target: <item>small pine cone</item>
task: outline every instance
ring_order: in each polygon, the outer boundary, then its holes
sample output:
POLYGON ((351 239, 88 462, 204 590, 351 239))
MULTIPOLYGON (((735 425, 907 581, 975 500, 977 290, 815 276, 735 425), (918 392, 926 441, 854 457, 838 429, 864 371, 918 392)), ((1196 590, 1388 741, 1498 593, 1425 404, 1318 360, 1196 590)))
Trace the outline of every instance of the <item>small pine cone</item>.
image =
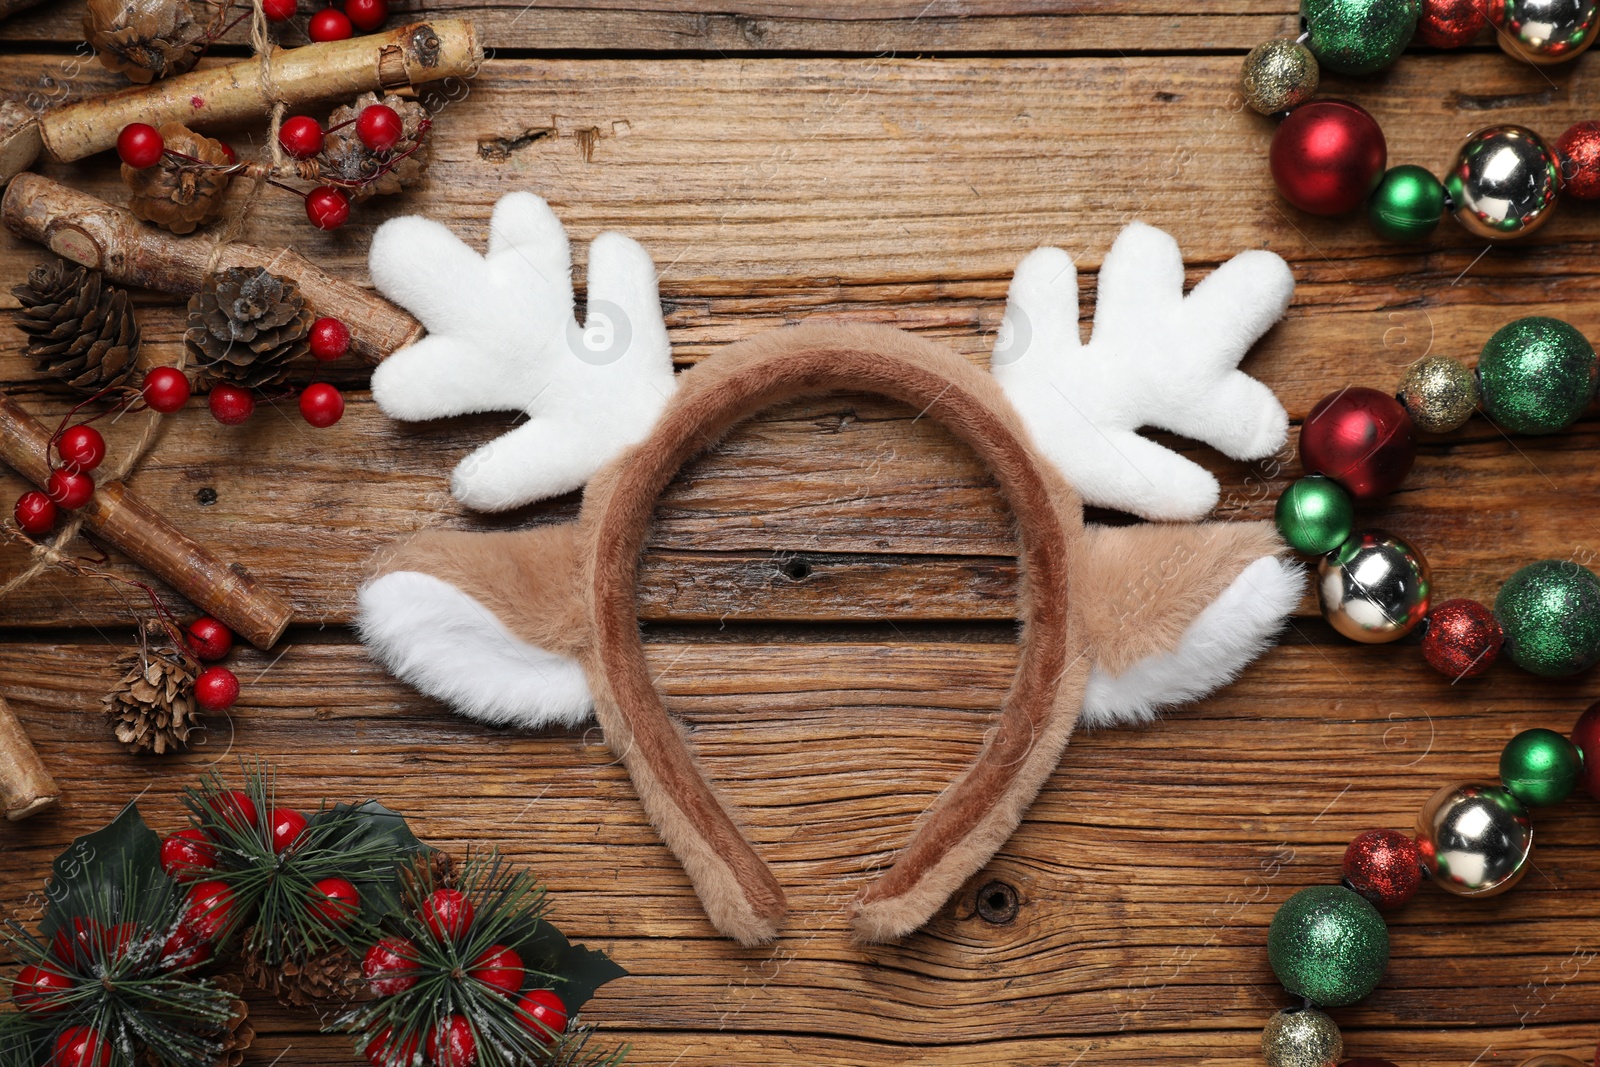
MULTIPOLYGON (((220 1053, 213 1063, 214 1067, 241 1067, 247 1052, 257 1034, 249 1020, 248 1004, 241 998, 244 983, 238 976, 229 974, 214 977, 210 980, 217 986, 233 994, 232 1015, 221 1030, 206 1034, 222 1046, 220 1053)), ((147 1047, 144 1051, 143 1060, 145 1067, 168 1067, 168 1064, 147 1047)))
POLYGON ((376 93, 366 92, 351 104, 337 108, 330 115, 327 123, 328 133, 318 162, 323 176, 346 182, 366 182, 352 187, 342 187, 351 200, 359 202, 374 195, 395 193, 418 182, 427 168, 429 147, 426 140, 413 152, 375 180, 366 181, 378 172, 387 157, 401 152, 417 137, 421 124, 430 115, 421 104, 397 95, 385 94, 380 101, 376 93), (390 153, 375 153, 360 140, 355 123, 361 111, 374 103, 382 103, 395 110, 402 120, 403 134, 399 148, 390 153))
POLYGON ((115 665, 125 673, 103 701, 104 710, 111 721, 115 735, 130 752, 162 754, 183 749, 192 730, 203 728, 199 709, 192 694, 198 665, 185 653, 174 647, 164 627, 155 623, 147 625, 141 648, 120 658, 115 665))
POLYGON ((186 346, 191 360, 207 378, 216 377, 250 389, 278 383, 287 375, 290 361, 309 352, 309 333, 314 317, 295 283, 258 267, 235 267, 213 275, 189 301, 186 346))
POLYGON ((453 857, 448 853, 440 849, 434 849, 428 853, 428 863, 433 881, 434 887, 453 888, 456 884, 457 868, 453 857))
POLYGON ((206 27, 195 18, 189 0, 89 0, 83 18, 83 29, 88 42, 97 52, 102 65, 110 70, 123 72, 133 81, 141 84, 188 71, 196 64, 205 43, 206 27))
POLYGON ((258 988, 287 1006, 301 1008, 323 1005, 331 1001, 347 1001, 357 994, 361 987, 361 967, 344 948, 336 947, 302 960, 291 959, 276 965, 267 963, 259 953, 248 949, 241 956, 244 976, 258 988))
POLYGON ((125 382, 135 367, 139 342, 139 331, 128 292, 104 281, 102 273, 57 261, 33 268, 25 284, 11 290, 21 306, 15 323, 30 338, 26 353, 39 364, 39 369, 88 394, 125 382))
POLYGON ((181 123, 165 123, 159 130, 166 149, 213 166, 204 168, 188 160, 166 155, 153 167, 138 169, 122 164, 122 179, 132 192, 129 207, 134 216, 180 234, 186 234, 218 217, 223 207, 223 195, 232 177, 227 171, 213 168, 230 166, 230 160, 220 141, 194 133, 181 123))

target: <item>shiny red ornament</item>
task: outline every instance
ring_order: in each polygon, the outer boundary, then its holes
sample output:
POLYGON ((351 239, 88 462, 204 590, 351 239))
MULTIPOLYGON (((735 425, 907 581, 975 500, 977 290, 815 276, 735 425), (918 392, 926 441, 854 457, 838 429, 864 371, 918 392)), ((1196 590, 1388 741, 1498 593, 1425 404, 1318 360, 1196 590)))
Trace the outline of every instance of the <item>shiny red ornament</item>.
POLYGON ((404 1040, 395 1040, 392 1027, 386 1027, 366 1046, 366 1055, 369 1062, 374 1067, 411 1067, 416 1061, 418 1049, 421 1043, 420 1035, 413 1035, 404 1040))
POLYGON ((1315 215, 1337 215, 1359 208, 1378 185, 1384 173, 1387 158, 1385 137, 1375 120, 1362 108, 1346 101, 1324 100, 1303 105, 1290 113, 1275 133, 1269 153, 1270 171, 1281 195, 1293 205, 1315 215))
POLYGON ((363 973, 374 993, 384 996, 398 994, 415 986, 419 980, 415 973, 420 967, 416 946, 411 940, 401 937, 387 937, 373 944, 364 955, 362 966, 363 973))
POLYGON ((240 425, 249 419, 254 412, 256 405, 254 397, 249 390, 229 384, 222 383, 213 387, 208 397, 208 405, 212 415, 221 424, 231 426, 240 425))
POLYGON ((116 149, 120 160, 129 167, 140 170, 152 167, 160 161, 164 153, 164 143, 161 134, 153 126, 143 123, 131 123, 122 128, 117 138, 116 149))
POLYGON ((206 881, 195 884, 188 892, 186 905, 179 927, 187 930, 196 939, 214 943, 231 931, 234 918, 235 897, 232 888, 222 881, 206 881))
POLYGON ((319 11, 311 17, 308 23, 307 35, 313 42, 327 42, 348 39, 353 33, 351 21, 344 13, 335 8, 330 7, 319 11))
POLYGON ((404 133, 403 121, 394 109, 384 104, 372 104, 362 109, 356 121, 357 134, 363 145, 375 152, 387 152, 397 145, 404 133))
POLYGON ((12 998, 20 1010, 35 1014, 45 1014, 57 1012, 69 1006, 61 1000, 61 994, 71 989, 76 983, 72 978, 50 967, 29 965, 22 968, 12 985, 12 998))
POLYGON ((1600 199, 1600 122, 1590 120, 1577 123, 1562 134, 1555 146, 1563 180, 1562 191, 1580 199, 1600 199))
POLYGON ((1582 757, 1581 783, 1593 798, 1600 799, 1600 702, 1596 702, 1587 709, 1574 726, 1570 738, 1582 757))
POLYGON ((164 872, 174 879, 180 881, 196 880, 206 871, 214 869, 217 865, 219 854, 216 846, 205 832, 197 828, 188 828, 171 834, 162 840, 159 853, 159 862, 164 872))
POLYGON ((342 395, 336 387, 326 383, 312 383, 303 390, 299 399, 299 407, 303 417, 312 427, 323 428, 331 426, 338 422, 343 415, 345 406, 342 395))
POLYGON ((212 662, 223 659, 233 648, 233 635, 226 625, 211 617, 205 616, 190 624, 186 631, 186 640, 192 652, 202 661, 212 662))
POLYGON ((350 204, 344 193, 332 186, 319 186, 306 193, 305 204, 308 220, 317 228, 323 230, 333 230, 339 228, 348 220, 350 213, 350 204))
POLYGON ((1421 10, 1412 42, 1430 47, 1449 49, 1462 47, 1470 43, 1486 29, 1497 28, 1504 22, 1504 0, 1422 0, 1421 10))
POLYGON ((347 352, 350 346, 351 335, 347 326, 337 318, 329 317, 322 317, 313 322, 309 336, 309 345, 312 355, 319 361, 330 361, 337 360, 347 352))
POLYGON ((163 414, 173 413, 183 408, 191 396, 191 386, 185 375, 174 367, 156 367, 147 373, 142 386, 142 394, 146 403, 151 409, 163 414))
POLYGON ((69 925, 58 927, 51 940, 51 953, 56 960, 68 967, 80 967, 92 963, 95 955, 95 947, 104 942, 104 930, 100 923, 93 919, 81 917, 73 917, 69 925))
POLYGON ((1342 874, 1348 886, 1382 910, 1405 905, 1416 894, 1422 882, 1423 872, 1419 851, 1414 839, 1392 830, 1369 830, 1355 838, 1348 847, 1343 860, 1342 874))
POLYGON ((429 1060, 437 1067, 472 1067, 477 1061, 476 1043, 468 1020, 462 1015, 457 1014, 447 1018, 430 1032, 426 1044, 426 1052, 429 1060))
POLYGON ((83 506, 92 498, 94 491, 94 482, 89 475, 57 468, 52 471, 46 483, 45 492, 48 498, 60 507, 69 510, 75 510, 83 506))
POLYGON ((220 820, 230 827, 241 832, 259 826, 259 814, 255 804, 247 794, 240 790, 227 790, 216 795, 212 808, 220 820))
POLYGON ((236 702, 240 692, 240 684, 234 673, 224 667, 214 666, 202 671, 194 683, 194 694, 196 700, 204 710, 214 712, 226 710, 236 702))
POLYGON ((111 1067, 113 1060, 113 1049, 111 1043, 94 1028, 82 1025, 67 1028, 56 1037, 48 1067, 111 1067))
POLYGON ((265 17, 269 20, 275 22, 285 22, 292 18, 297 12, 297 0, 263 0, 262 6, 265 17))
POLYGON ((1430 667, 1453 681, 1477 676, 1487 671, 1497 658, 1504 640, 1503 632, 1489 607, 1470 599, 1458 598, 1442 602, 1432 609, 1426 619, 1426 629, 1422 642, 1423 655, 1430 667))
POLYGON ((318 121, 308 116, 294 116, 283 120, 279 132, 279 143, 285 153, 298 160, 309 159, 322 151, 325 141, 324 131, 318 121))
POLYGON ((1300 456, 1306 474, 1323 474, 1339 482, 1358 501, 1368 501, 1387 495, 1400 485, 1413 466, 1416 449, 1415 429, 1409 414, 1394 397, 1374 389, 1353 386, 1327 396, 1312 409, 1303 424, 1300 442, 1300 456))
POLYGON ((513 949, 503 945, 492 945, 478 956, 468 969, 469 976, 486 984, 502 994, 509 996, 515 994, 522 986, 525 974, 521 958, 513 949))
POLYGON ((14 508, 14 518, 20 529, 33 536, 42 536, 49 533, 54 527, 59 513, 57 506, 45 493, 37 491, 29 491, 18 498, 14 508))
POLYGON ((269 825, 272 849, 275 854, 284 853, 295 843, 308 824, 307 817, 294 809, 282 808, 274 808, 269 814, 269 825))
POLYGON ((516 1010, 522 1025, 535 1037, 547 1045, 566 1029, 568 1013, 564 1002, 551 990, 532 990, 517 1001, 516 1010))
POLYGON ((461 936, 470 928, 474 918, 474 908, 470 900, 458 890, 450 888, 442 888, 433 891, 426 900, 421 911, 421 917, 438 941, 452 940, 461 936))
POLYGON ((346 0, 345 13, 355 27, 368 32, 378 29, 388 20, 390 12, 388 0, 346 0))
POLYGON ((64 430, 57 442, 56 448, 64 466, 70 470, 87 473, 98 467, 106 456, 106 444, 102 435, 92 427, 85 425, 77 425, 64 430))
POLYGON ((360 897, 357 889, 349 880, 339 877, 326 877, 313 884, 310 900, 310 910, 329 926, 337 928, 347 927, 355 918, 360 911, 360 897))

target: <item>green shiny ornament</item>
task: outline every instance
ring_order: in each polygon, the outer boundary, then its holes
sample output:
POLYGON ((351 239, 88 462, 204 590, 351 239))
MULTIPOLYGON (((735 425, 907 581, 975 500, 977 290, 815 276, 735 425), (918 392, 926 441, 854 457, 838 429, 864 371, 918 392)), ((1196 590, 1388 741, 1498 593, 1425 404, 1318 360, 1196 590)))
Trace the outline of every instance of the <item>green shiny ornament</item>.
POLYGON ((1354 511, 1351 496, 1332 479, 1319 475, 1312 475, 1298 480, 1289 486, 1280 497, 1275 512, 1277 526, 1286 543, 1297 551, 1310 555, 1323 555, 1342 545, 1353 532, 1354 511))
POLYGON ((1380 237, 1397 242, 1410 242, 1424 239, 1437 228, 1445 208, 1445 190, 1441 182, 1425 168, 1413 165, 1401 165, 1389 169, 1368 201, 1368 219, 1373 229, 1380 237))
POLYGON ((1305 998, 1320 1007, 1338 1007, 1353 1004, 1371 992, 1382 978, 1389 959, 1389 935, 1383 919, 1374 906, 1358 894, 1341 886, 1312 886, 1295 893, 1277 910, 1268 932, 1268 959, 1279 980, 1289 992, 1305 998))
POLYGON ((1544 560, 1521 568, 1504 583, 1494 603, 1494 613, 1505 634, 1504 650, 1518 666, 1539 676, 1558 677, 1579 673, 1600 661, 1600 578, 1584 566, 1568 560, 1544 560))
POLYGON ((1581 416, 1595 394, 1600 377, 1600 362, 1591 344, 1576 328, 1556 318, 1530 316, 1511 322, 1496 332, 1482 348, 1477 368, 1485 413, 1499 426, 1514 433, 1547 434, 1569 427, 1581 416))
POLYGON ((1548 729, 1537 728, 1520 732, 1505 747, 1500 758, 1499 773, 1503 786, 1524 804, 1530 807, 1550 807, 1567 799, 1575 791, 1581 772, 1581 758, 1575 746, 1567 737, 1548 729))
POLYGON ((1369 74, 1389 66, 1400 56, 1413 35, 1421 9, 1421 0, 1301 0, 1300 11, 1309 33, 1308 45, 1322 65, 1339 73, 1355 75, 1369 74))

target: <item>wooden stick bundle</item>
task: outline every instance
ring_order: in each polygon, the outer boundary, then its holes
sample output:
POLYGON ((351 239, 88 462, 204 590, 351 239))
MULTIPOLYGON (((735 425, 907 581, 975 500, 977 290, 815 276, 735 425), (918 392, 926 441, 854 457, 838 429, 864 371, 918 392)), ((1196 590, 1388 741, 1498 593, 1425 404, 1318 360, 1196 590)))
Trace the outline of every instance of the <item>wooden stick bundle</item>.
POLYGON ((0 806, 6 819, 14 821, 27 817, 55 804, 60 796, 59 788, 28 739, 19 721, 4 700, 0 696, 0 806))
POLYGON ((261 119, 279 100, 291 107, 472 75, 484 59, 470 20, 442 19, 400 27, 386 33, 272 51, 269 74, 258 58, 198 71, 55 108, 0 141, 0 183, 29 166, 38 154, 59 162, 73 161, 112 147, 123 127, 135 121, 156 125, 176 121, 197 129, 261 119))
POLYGON ((98 270, 117 283, 188 296, 202 287, 209 269, 220 270, 238 266, 259 266, 295 282, 314 313, 340 319, 350 328, 352 351, 374 365, 392 352, 421 338, 425 330, 413 317, 375 294, 329 275, 289 249, 271 249, 236 243, 225 245, 213 263, 213 243, 200 239, 178 237, 140 222, 127 211, 36 174, 27 173, 14 178, 0 201, 0 220, 16 235, 44 244, 59 255, 98 270))
MULTIPOLYGON (((229 565, 182 533, 117 480, 97 485, 92 499, 77 512, 86 525, 178 591, 205 612, 217 618, 256 647, 265 650, 279 639, 291 619, 290 607, 270 591, 258 587, 255 579, 239 564, 229 565)), ((43 487, 50 474, 48 455, 50 431, 12 400, 0 394, 0 459, 34 484, 43 487)))

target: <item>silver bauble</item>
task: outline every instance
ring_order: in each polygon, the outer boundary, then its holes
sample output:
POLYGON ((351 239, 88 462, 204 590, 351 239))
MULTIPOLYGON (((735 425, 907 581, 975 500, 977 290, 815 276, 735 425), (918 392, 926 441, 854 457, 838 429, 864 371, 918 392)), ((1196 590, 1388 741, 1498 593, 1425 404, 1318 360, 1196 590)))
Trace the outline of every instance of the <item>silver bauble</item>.
POLYGON ((1360 531, 1319 561, 1317 588, 1323 617, 1341 634, 1362 643, 1384 643, 1400 639, 1416 627, 1427 614, 1431 590, 1431 577, 1427 561, 1417 549, 1403 539, 1380 530, 1360 531))
POLYGON ((1334 1067, 1343 1056, 1342 1036, 1335 1022, 1327 1015, 1313 1008, 1292 1008, 1277 1012, 1269 1021, 1262 1035, 1262 1052, 1268 1067, 1334 1067))
POLYGON ((1561 185, 1560 162, 1554 148, 1531 129, 1513 124, 1480 129, 1465 141, 1443 182, 1456 220, 1471 233, 1489 240, 1503 240, 1521 237, 1534 232, 1553 215, 1561 185))
POLYGON ((1565 62, 1579 55, 1591 45, 1600 29, 1600 3, 1595 0, 1495 0, 1503 5, 1504 25, 1496 31, 1496 38, 1505 52, 1528 62, 1541 65, 1565 62))
POLYGON ((1505 788, 1486 785, 1449 785, 1436 792, 1424 808, 1418 822, 1417 845, 1425 868, 1439 886, 1462 897, 1486 897, 1503 893, 1516 885, 1526 872, 1533 841, 1533 828, 1528 809, 1505 788))

